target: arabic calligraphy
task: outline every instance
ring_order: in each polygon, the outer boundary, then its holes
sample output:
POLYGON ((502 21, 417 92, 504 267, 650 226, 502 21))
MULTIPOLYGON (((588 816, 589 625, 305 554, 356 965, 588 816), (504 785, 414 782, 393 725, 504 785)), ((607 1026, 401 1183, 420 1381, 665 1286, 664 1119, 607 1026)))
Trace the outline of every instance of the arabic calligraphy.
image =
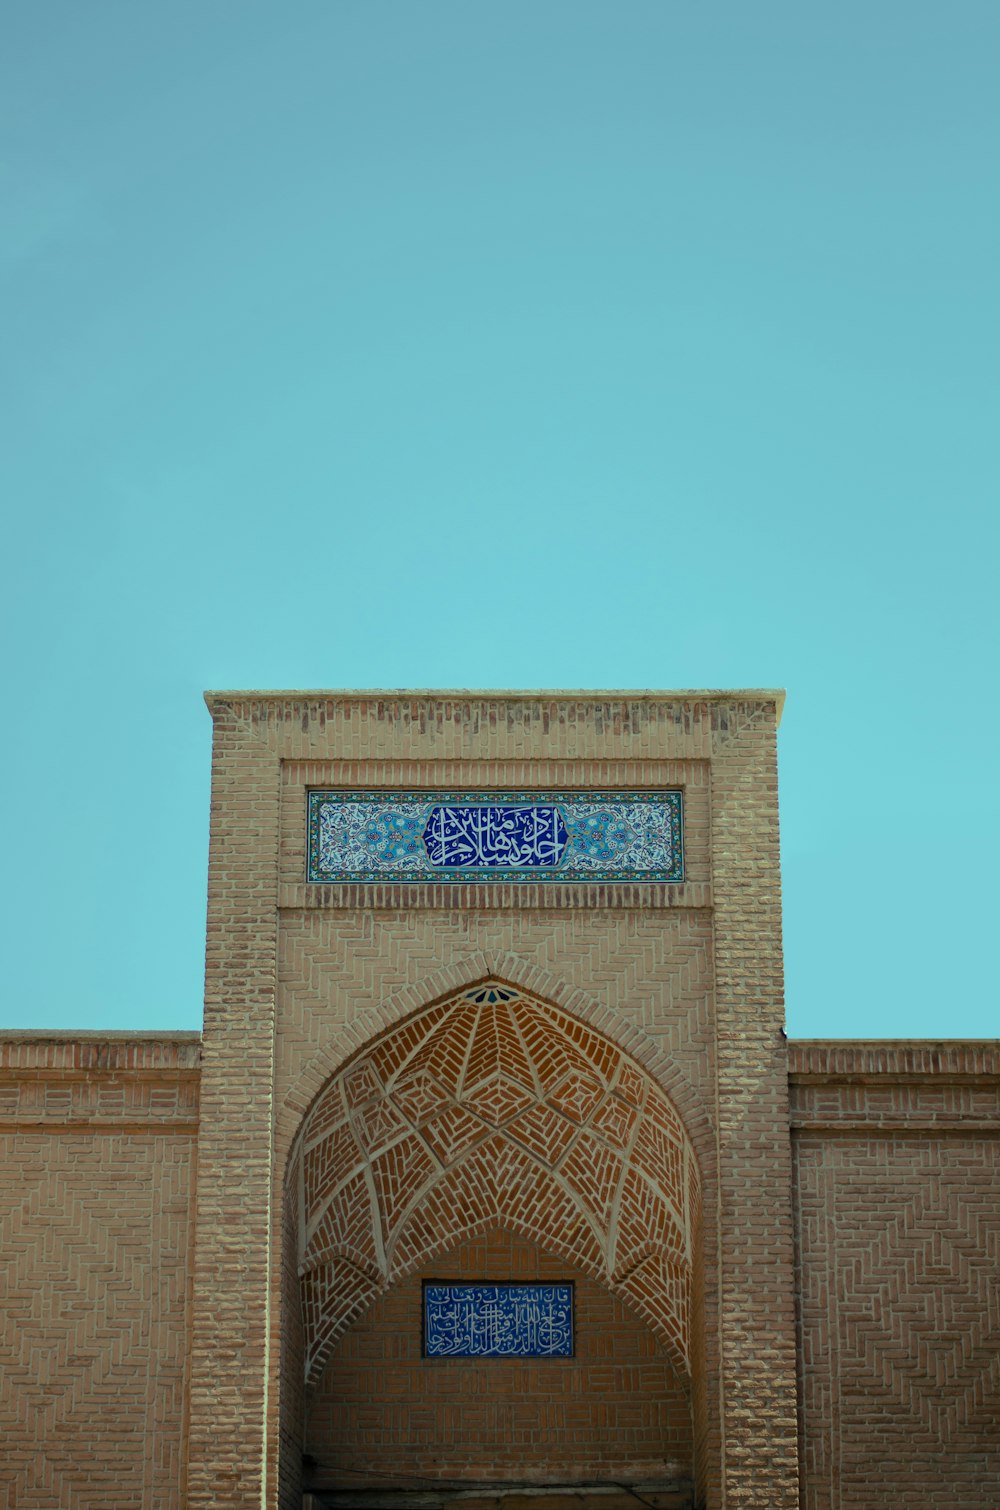
POLYGON ((542 1284, 460 1285, 424 1284, 424 1353, 428 1357, 519 1356, 572 1356, 573 1347, 572 1286, 568 1284, 542 1284))
POLYGON ((480 880, 673 882, 683 881, 682 793, 678 791, 521 792, 311 791, 308 796, 308 881, 475 882, 480 880))
POLYGON ((558 808, 553 806, 442 806, 432 808, 422 836, 430 863, 435 866, 532 867, 558 865, 568 839, 566 824, 558 808))

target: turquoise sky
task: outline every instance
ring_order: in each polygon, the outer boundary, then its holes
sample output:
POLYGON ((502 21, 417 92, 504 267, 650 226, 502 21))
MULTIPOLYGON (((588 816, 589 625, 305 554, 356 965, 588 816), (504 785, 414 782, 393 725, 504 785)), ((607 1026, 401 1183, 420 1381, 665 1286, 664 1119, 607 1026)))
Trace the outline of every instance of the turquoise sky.
POLYGON ((200 697, 205 686, 788 687, 780 749, 789 1031, 798 1035, 997 1036, 996 985, 998 404, 1000 333, 1000 8, 991 3, 532 3, 110 3, 8 7, 2 44, 4 613, 7 653, 4 1026, 167 1029, 200 1025, 211 723, 200 697))

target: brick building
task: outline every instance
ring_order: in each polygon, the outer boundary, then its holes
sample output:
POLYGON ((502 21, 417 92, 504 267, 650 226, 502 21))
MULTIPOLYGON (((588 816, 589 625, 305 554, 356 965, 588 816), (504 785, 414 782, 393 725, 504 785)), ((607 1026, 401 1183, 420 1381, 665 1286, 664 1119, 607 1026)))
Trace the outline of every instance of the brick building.
POLYGON ((459 1492, 472 1505, 624 1506, 993 1507, 1000 1503, 1000 1205, 997 1182, 999 1046, 996 1042, 787 1042, 784 1036, 775 741, 780 693, 218 693, 207 697, 215 728, 204 1033, 200 1034, 2 1034, 3 1489, 8 1510, 434 1505, 459 1492))

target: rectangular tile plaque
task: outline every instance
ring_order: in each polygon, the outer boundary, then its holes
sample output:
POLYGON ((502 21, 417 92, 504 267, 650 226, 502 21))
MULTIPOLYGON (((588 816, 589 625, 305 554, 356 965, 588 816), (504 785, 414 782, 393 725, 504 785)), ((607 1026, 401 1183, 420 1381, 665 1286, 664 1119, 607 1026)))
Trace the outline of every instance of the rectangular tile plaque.
POLYGON ((573 1284, 446 1284, 425 1282, 423 1290, 424 1355, 430 1357, 526 1357, 573 1356, 573 1284))
POLYGON ((681 791, 452 792, 312 790, 308 795, 308 881, 313 882, 471 882, 480 881, 683 882, 683 804, 681 791))

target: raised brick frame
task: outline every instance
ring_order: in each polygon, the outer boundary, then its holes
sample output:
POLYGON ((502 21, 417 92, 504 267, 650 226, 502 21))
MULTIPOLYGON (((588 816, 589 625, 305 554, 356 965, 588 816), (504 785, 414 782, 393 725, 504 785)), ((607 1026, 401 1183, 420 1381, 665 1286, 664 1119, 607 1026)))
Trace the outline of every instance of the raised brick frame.
POLYGON ((327 1077, 392 1021, 472 979, 498 974, 542 995, 595 1024, 659 1080, 682 1116, 694 1145, 706 1144, 704 1261, 697 1307, 704 1338, 699 1476, 709 1503, 793 1505, 797 1494, 794 1323, 789 1147, 782 1002, 775 737, 779 693, 721 694, 210 694, 215 729, 205 1028, 194 1307, 189 1504, 278 1506, 281 1397, 282 1186, 289 1149, 302 1116, 327 1077), (299 859, 304 791, 311 785, 685 786, 689 880, 675 888, 603 887, 304 887, 299 859))

